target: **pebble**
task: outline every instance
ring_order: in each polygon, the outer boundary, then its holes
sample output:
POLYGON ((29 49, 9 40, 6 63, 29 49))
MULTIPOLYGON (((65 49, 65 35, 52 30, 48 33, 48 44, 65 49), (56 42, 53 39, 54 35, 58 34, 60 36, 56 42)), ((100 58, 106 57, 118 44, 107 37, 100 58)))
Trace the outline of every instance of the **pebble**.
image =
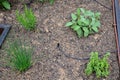
POLYGON ((4 14, 2 13, 0 13, 0 23, 3 22, 4 19, 3 18, 4 14))

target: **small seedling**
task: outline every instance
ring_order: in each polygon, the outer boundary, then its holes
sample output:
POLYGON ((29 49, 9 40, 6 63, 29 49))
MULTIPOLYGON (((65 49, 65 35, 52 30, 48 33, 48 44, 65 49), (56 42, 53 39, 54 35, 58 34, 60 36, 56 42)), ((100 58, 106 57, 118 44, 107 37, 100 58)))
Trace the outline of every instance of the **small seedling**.
POLYGON ((86 10, 82 8, 78 8, 76 12, 77 13, 72 13, 71 16, 72 20, 69 22, 67 22, 65 26, 72 28, 76 33, 77 33, 78 37, 86 37, 90 34, 92 34, 96 32, 98 32, 98 28, 100 27, 100 20, 99 22, 100 17, 100 13, 98 12, 95 13, 89 10, 86 10))
POLYGON ((3 6, 4 8, 9 10, 10 8, 10 2, 9 4, 8 0, 0 0, 0 6, 3 6))
POLYGON ((16 12, 16 17, 19 23, 22 24, 23 27, 28 30, 32 30, 35 29, 36 22, 36 18, 34 14, 31 9, 28 9, 25 5, 24 13, 20 14, 22 13, 19 13, 18 9, 16 12))
POLYGON ((32 64, 31 60, 32 62, 31 58, 32 60, 32 52, 33 52, 31 48, 22 44, 20 40, 19 42, 17 41, 14 42, 9 45, 9 49, 6 51, 8 51, 8 55, 10 59, 10 66, 14 69, 18 70, 18 71, 22 72, 28 69, 28 67, 29 69, 32 64))
POLYGON ((93 73, 95 73, 97 77, 98 78, 103 77, 107 77, 108 76, 110 72, 109 71, 109 64, 107 60, 109 55, 110 55, 110 53, 106 53, 103 57, 104 58, 99 58, 98 53, 99 52, 91 52, 91 54, 90 61, 89 61, 85 70, 85 74, 88 76, 92 74, 93 73))

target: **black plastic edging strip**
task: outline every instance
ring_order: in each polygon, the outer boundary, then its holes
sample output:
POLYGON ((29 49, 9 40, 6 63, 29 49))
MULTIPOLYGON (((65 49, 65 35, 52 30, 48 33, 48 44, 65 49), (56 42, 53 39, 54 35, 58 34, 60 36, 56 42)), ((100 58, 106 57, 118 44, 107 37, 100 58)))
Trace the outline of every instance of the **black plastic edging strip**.
POLYGON ((120 50, 120 10, 119 1, 117 0, 115 0, 115 7, 116 19, 117 28, 118 38, 118 42, 119 46, 118 46, 120 50))
POLYGON ((0 24, 0 28, 3 28, 4 29, 1 35, 0 36, 0 48, 2 44, 5 39, 5 38, 7 35, 11 27, 10 25, 2 24, 0 24))
POLYGON ((118 4, 120 4, 118 0, 114 0, 114 11, 115 15, 114 13, 115 17, 115 20, 116 26, 113 26, 116 28, 116 32, 115 32, 117 36, 116 35, 117 39, 116 37, 117 48, 118 52, 117 50, 118 56, 118 62, 120 67, 120 5, 118 4))

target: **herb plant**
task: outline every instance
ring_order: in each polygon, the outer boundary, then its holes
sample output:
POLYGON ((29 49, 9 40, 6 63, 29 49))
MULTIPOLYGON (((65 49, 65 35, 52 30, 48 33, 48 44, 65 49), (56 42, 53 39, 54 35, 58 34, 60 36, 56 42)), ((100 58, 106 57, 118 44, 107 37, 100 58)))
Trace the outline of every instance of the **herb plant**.
POLYGON ((95 13, 89 10, 86 10, 82 8, 78 8, 76 12, 77 13, 72 13, 71 16, 72 20, 69 22, 67 22, 65 26, 72 28, 76 33, 77 33, 78 37, 86 37, 90 34, 92 34, 96 32, 98 32, 98 28, 100 27, 100 20, 99 22, 100 17, 100 13, 98 12, 95 13))
POLYGON ((99 52, 91 52, 91 55, 89 63, 88 63, 86 68, 85 71, 86 75, 88 75, 88 76, 94 72, 95 74, 96 72, 96 76, 99 78, 100 77, 107 77, 109 74, 109 64, 107 60, 109 55, 111 54, 109 53, 105 54, 103 58, 99 58, 98 53, 99 52))
POLYGON ((26 46, 21 43, 21 40, 20 42, 16 41, 14 42, 9 45, 8 54, 10 59, 10 63, 11 65, 10 66, 15 69, 21 72, 22 72, 28 69, 28 67, 29 69, 32 64, 31 60, 32 58, 32 49, 31 48, 26 46))
POLYGON ((18 9, 16 12, 16 17, 19 23, 22 24, 25 29, 29 30, 33 30, 35 28, 36 22, 36 18, 32 10, 27 8, 26 5, 24 11, 21 15, 21 13, 19 13, 18 9))
POLYGON ((9 10, 10 8, 10 3, 6 0, 0 0, 0 6, 3 6, 4 8, 9 10))

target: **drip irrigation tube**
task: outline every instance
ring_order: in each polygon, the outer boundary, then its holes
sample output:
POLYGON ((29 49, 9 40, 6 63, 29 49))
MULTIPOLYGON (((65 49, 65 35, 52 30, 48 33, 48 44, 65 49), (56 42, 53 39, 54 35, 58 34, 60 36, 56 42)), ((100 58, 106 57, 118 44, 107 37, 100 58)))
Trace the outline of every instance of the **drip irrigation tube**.
POLYGON ((112 8, 110 8, 96 0, 92 0, 94 1, 102 6, 107 9, 112 10, 112 8))
MULTIPOLYGON (((80 60, 83 61, 91 59, 89 58, 91 57, 83 57, 85 58, 81 57, 77 57, 73 56, 68 53, 65 52, 60 44, 61 43, 58 43, 56 48, 66 57, 69 58, 76 60, 80 60)), ((116 53, 116 49, 115 51, 108 51, 111 53, 116 53)), ((98 56, 101 57, 107 53, 105 53, 100 55, 98 56)))

